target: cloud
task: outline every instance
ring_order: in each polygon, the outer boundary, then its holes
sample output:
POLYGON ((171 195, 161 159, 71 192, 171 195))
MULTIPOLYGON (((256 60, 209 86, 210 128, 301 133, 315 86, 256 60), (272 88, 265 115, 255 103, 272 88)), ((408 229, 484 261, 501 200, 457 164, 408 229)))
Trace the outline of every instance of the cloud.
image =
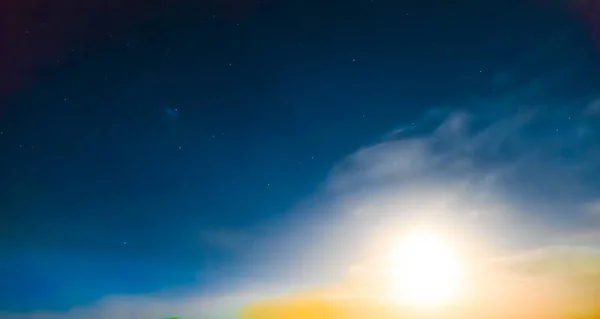
POLYGON ((589 226, 586 219, 587 213, 577 205, 594 195, 582 190, 594 184, 586 175, 598 170, 595 155, 576 153, 572 146, 585 144, 590 137, 579 137, 572 131, 584 128, 592 130, 586 118, 568 120, 561 110, 550 111, 535 111, 525 110, 485 124, 485 114, 468 114, 461 112, 452 114, 428 135, 403 139, 401 135, 377 145, 361 149, 337 167, 330 178, 328 185, 331 196, 343 202, 345 198, 350 198, 351 205, 335 204, 339 206, 353 206, 352 210, 369 216, 372 222, 392 214, 401 217, 421 206, 445 206, 434 209, 439 213, 469 219, 474 213, 482 223, 497 226, 500 219, 526 226, 525 220, 559 230, 589 226), (456 124, 456 117, 460 117, 460 125, 456 124), (571 151, 570 158, 563 155, 571 151), (563 223, 568 218, 569 226, 563 223))
POLYGON ((511 256, 500 260, 504 263, 516 273, 527 276, 559 276, 563 278, 582 279, 590 284, 594 284, 593 279, 600 280, 600 249, 565 246, 552 246, 533 250, 511 256))
POLYGON ((166 293, 142 296, 112 296, 92 305, 77 307, 65 312, 43 312, 22 314, 0 313, 0 317, 7 319, 79 319, 83 318, 104 319, 110 319, 169 318, 175 316, 183 318, 235 318, 242 307, 252 301, 276 297, 286 287, 270 287, 266 284, 259 287, 236 287, 235 291, 225 291, 209 293, 198 291, 171 291, 166 293))
MULTIPOLYGON (((592 285, 600 284, 595 269, 600 269, 597 248, 600 243, 600 220, 589 218, 597 215, 597 183, 600 179, 600 153, 592 151, 599 136, 597 118, 588 112, 596 99, 566 98, 552 94, 563 77, 567 83, 574 70, 569 67, 558 70, 556 76, 539 75, 520 82, 516 73, 499 75, 496 80, 502 83, 505 94, 496 99, 475 99, 432 110, 416 120, 386 134, 378 144, 365 146, 341 161, 332 171, 316 195, 289 213, 284 220, 265 226, 259 237, 230 230, 203 231, 199 236, 202 243, 229 252, 247 248, 244 267, 253 271, 234 273, 229 278, 245 278, 225 283, 219 291, 183 291, 145 296, 110 296, 98 303, 73 309, 65 313, 1 314, 6 319, 153 318, 180 316, 187 318, 234 318, 240 310, 249 311, 248 318, 255 318, 262 311, 304 311, 347 316, 378 312, 369 302, 357 303, 355 298, 369 299, 380 254, 389 238, 402 232, 408 227, 424 225, 443 232, 457 241, 482 264, 482 281, 487 289, 480 296, 492 306, 474 313, 500 317, 510 309, 542 312, 532 305, 555 305, 571 311, 564 302, 547 303, 559 299, 584 308, 577 300, 587 300, 592 285), (513 82, 525 83, 511 88, 513 82), (505 296, 519 296, 520 301, 505 296), (252 247, 245 246, 251 239, 252 247)), ((383 309, 380 318, 387 318, 383 309)))
MULTIPOLYGON (((594 123, 583 111, 568 119, 560 109, 549 110, 527 109, 492 118, 485 111, 475 112, 464 109, 449 112, 425 133, 396 132, 377 144, 364 147, 348 157, 335 167, 315 199, 299 208, 299 213, 291 214, 291 223, 272 226, 281 231, 254 244, 262 248, 249 262, 263 265, 268 271, 250 278, 243 284, 224 285, 220 292, 187 291, 149 296, 112 296, 96 304, 73 309, 66 313, 2 314, 6 319, 157 318, 177 315, 187 318, 238 318, 240 310, 253 311, 247 318, 255 318, 257 309, 298 309, 326 311, 338 314, 360 313, 355 302, 339 301, 355 298, 367 298, 377 254, 390 234, 401 233, 406 226, 426 224, 449 234, 469 250, 494 265, 489 295, 495 297, 523 293, 523 288, 546 287, 548 291, 560 291, 561 300, 582 300, 582 294, 589 293, 592 285, 599 284, 600 254, 589 247, 595 242, 577 234, 600 232, 600 223, 591 222, 589 216, 596 213, 598 193, 586 191, 594 180, 589 176, 599 168, 594 154, 575 154, 566 159, 561 155, 573 145, 583 144, 595 134, 594 123), (269 306, 253 303, 257 300, 281 300, 274 297, 296 291, 309 291, 300 297, 289 298, 269 306), (582 137, 572 132, 584 126, 592 135, 582 137), (317 286, 320 279, 326 289, 311 293, 311 286, 317 286), (324 273, 330 274, 327 280, 320 276, 324 273), (577 297, 567 298, 566 291, 577 297), (509 287, 505 283, 521 283, 509 287), (522 284, 524 277, 529 284, 522 284)), ((201 233, 201 242, 228 250, 237 250, 248 238, 238 232, 222 230, 201 233)), ((559 297, 544 294, 539 300, 528 299, 531 305, 559 297)))
MULTIPOLYGON (((480 287, 471 304, 459 307, 443 308, 443 318, 530 318, 534 317, 555 318, 596 318, 599 314, 597 288, 600 284, 600 250, 584 249, 569 247, 549 247, 541 249, 530 250, 496 259, 484 269, 478 269, 476 274, 480 287)), ((361 284, 355 277, 337 287, 332 287, 311 293, 292 295, 287 298, 277 298, 254 303, 246 307, 242 313, 242 319, 309 318, 332 318, 345 319, 370 317, 375 318, 422 318, 422 314, 416 313, 411 309, 379 302, 377 298, 381 292, 378 287, 361 284)), ((362 269, 352 268, 352 275, 360 277, 373 274, 367 265, 362 269)))
MULTIPOLYGON (((585 102, 578 108, 572 104, 562 108, 527 108, 490 119, 486 111, 472 112, 464 110, 451 113, 426 134, 412 135, 406 130, 397 130, 381 143, 363 148, 340 163, 333 171, 324 188, 327 200, 317 207, 328 212, 329 220, 315 241, 328 244, 320 251, 315 251, 304 259, 319 261, 324 259, 359 260, 356 264, 336 267, 352 274, 372 274, 373 267, 366 256, 374 253, 381 242, 374 239, 385 239, 391 234, 400 234, 406 225, 429 223, 457 237, 476 253, 485 267, 485 293, 479 294, 490 304, 486 314, 561 316, 594 311, 594 287, 600 286, 600 244, 600 222, 589 218, 597 213, 595 185, 599 168, 597 154, 586 152, 586 147, 597 134, 596 122, 586 114, 585 102), (576 134, 584 128, 589 134, 576 134), (508 309, 523 310, 508 314, 508 309)), ((258 318, 260 311, 286 311, 300 307, 295 302, 305 302, 302 307, 323 307, 323 299, 304 296, 267 306, 260 304, 249 313, 248 318, 258 318)), ((315 221, 307 223, 306 229, 313 229, 320 217, 316 213, 315 221)), ((349 307, 334 303, 332 307, 349 307)), ((503 100, 496 107, 501 108, 503 100)))

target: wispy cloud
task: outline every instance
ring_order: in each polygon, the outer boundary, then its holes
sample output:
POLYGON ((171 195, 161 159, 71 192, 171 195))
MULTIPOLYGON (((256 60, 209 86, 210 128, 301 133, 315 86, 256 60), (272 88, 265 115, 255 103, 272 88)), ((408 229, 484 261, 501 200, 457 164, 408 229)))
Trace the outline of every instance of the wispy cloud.
POLYGON ((596 154, 564 154, 573 144, 580 145, 582 137, 571 133, 582 127, 593 131, 584 107, 580 107, 580 113, 566 114, 564 110, 527 109, 487 122, 485 114, 461 111, 450 114, 429 134, 404 138, 399 131, 387 141, 361 149, 341 163, 332 173, 325 188, 328 213, 336 215, 321 232, 319 241, 330 244, 323 249, 329 253, 316 252, 308 258, 319 262, 324 258, 348 260, 354 258, 357 263, 339 267, 349 276, 327 294, 304 295, 266 305, 261 303, 249 308, 248 318, 274 318, 292 309, 318 309, 339 314, 339 318, 354 318, 348 310, 357 305, 356 296, 368 304, 373 293, 369 285, 351 288, 357 282, 374 282, 377 268, 367 256, 377 255, 382 240, 401 232, 406 225, 428 222, 467 243, 468 248, 480 253, 483 277, 479 279, 483 284, 477 298, 487 306, 472 313, 462 313, 463 317, 485 314, 494 318, 506 315, 558 317, 591 312, 598 303, 596 290, 600 283, 600 249, 598 245, 600 221, 590 220, 589 215, 597 213, 596 202, 587 203, 599 194, 591 191, 594 181, 589 175, 598 171, 596 154), (328 301, 331 296, 343 296, 355 300, 349 303, 328 301))
MULTIPOLYGON (((157 318, 177 315, 186 318, 233 318, 246 305, 290 292, 300 292, 313 287, 333 287, 328 296, 348 294, 347 283, 362 283, 380 239, 413 223, 427 222, 442 228, 475 251, 482 252, 501 269, 496 278, 516 282, 524 278, 542 286, 538 278, 556 278, 567 281, 571 291, 578 298, 589 292, 591 284, 600 283, 596 269, 600 269, 600 257, 595 249, 600 243, 600 219, 589 218, 599 214, 597 183, 600 179, 600 153, 592 151, 600 132, 598 118, 592 113, 598 103, 594 98, 567 98, 552 93, 555 88, 571 79, 577 68, 563 67, 550 76, 541 73, 510 89, 518 74, 514 71, 495 77, 507 91, 495 99, 472 99, 461 104, 433 110, 414 123, 408 123, 384 136, 380 143, 363 147, 340 162, 332 171, 315 197, 291 212, 285 220, 265 227, 265 235, 255 236, 228 230, 202 232, 199 239, 202 243, 231 252, 246 247, 248 267, 258 271, 246 277, 242 284, 225 284, 221 291, 182 291, 146 296, 111 296, 96 304, 75 308, 65 313, 0 314, 3 319, 60 319, 157 318), (252 247, 244 246, 251 240, 252 247)), ((566 287, 564 282, 554 283, 549 288, 566 287)))

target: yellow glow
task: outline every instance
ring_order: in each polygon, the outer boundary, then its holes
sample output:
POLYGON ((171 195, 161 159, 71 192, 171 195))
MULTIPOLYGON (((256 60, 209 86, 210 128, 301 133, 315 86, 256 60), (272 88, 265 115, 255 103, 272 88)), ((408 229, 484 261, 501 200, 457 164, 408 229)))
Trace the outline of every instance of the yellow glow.
POLYGON ((391 279, 389 283, 391 292, 394 299, 403 304, 411 307, 426 308, 451 305, 458 301, 463 288, 463 272, 461 260, 448 242, 437 236, 431 234, 419 233, 409 236, 396 247, 391 255, 390 272, 391 279))

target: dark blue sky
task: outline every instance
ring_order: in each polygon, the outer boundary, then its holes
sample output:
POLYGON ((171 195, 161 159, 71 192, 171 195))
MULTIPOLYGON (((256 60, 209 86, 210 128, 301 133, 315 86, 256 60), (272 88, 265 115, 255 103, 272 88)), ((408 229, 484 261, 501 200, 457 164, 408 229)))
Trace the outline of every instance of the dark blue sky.
MULTIPOLYGON (((242 268, 243 252, 227 250, 202 236, 211 230, 247 231, 284 217, 286 212, 316 192, 336 164, 361 147, 377 142, 384 134, 417 121, 433 108, 454 108, 458 101, 493 100, 539 77, 565 70, 568 79, 550 87, 553 96, 590 99, 600 85, 600 63, 592 32, 566 4, 545 5, 526 1, 386 1, 382 0, 320 1, 261 1, 254 3, 239 0, 226 2, 156 1, 105 7, 70 6, 65 0, 47 14, 36 12, 33 2, 22 6, 6 36, 27 43, 13 62, 27 66, 2 75, 4 89, 0 107, 0 278, 0 309, 12 311, 66 309, 118 294, 144 294, 177 287, 209 287, 222 280, 223 269, 242 268)), ((534 92, 519 96, 521 104, 538 105, 548 98, 534 92)), ((10 54, 3 52, 3 65, 10 65, 10 54)), ((550 102, 546 110, 556 110, 550 102)))

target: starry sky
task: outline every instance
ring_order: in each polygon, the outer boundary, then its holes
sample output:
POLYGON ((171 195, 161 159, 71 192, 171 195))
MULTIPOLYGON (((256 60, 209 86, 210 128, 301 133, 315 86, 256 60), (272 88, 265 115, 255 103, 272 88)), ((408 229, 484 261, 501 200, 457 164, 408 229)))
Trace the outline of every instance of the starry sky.
POLYGON ((600 14, 599 1, 418 1, 354 0, 341 2, 308 0, 116 1, 3 1, 0 11, 0 312, 19 318, 43 318, 83 307, 95 315, 103 304, 117 312, 134 306, 109 306, 115 295, 138 298, 161 293, 182 296, 228 291, 269 281, 296 287, 291 277, 307 283, 334 278, 340 265, 353 257, 344 246, 361 239, 365 227, 392 213, 375 213, 364 207, 383 206, 401 199, 428 198, 422 202, 457 196, 470 203, 501 202, 512 213, 481 217, 481 213, 468 213, 485 221, 468 225, 487 232, 502 247, 536 247, 550 243, 600 245, 600 181, 598 125, 600 113, 600 14), (367 210, 369 218, 356 212, 357 220, 345 221, 345 213, 367 210), (337 251, 336 262, 318 263, 337 251), (514 225, 531 225, 524 231, 514 231, 514 225), (464 193, 449 196, 445 187, 464 193), (459 181, 469 187, 449 187, 459 181), (285 274, 299 267, 307 271, 285 274), (507 228, 519 235, 507 236, 507 228))

